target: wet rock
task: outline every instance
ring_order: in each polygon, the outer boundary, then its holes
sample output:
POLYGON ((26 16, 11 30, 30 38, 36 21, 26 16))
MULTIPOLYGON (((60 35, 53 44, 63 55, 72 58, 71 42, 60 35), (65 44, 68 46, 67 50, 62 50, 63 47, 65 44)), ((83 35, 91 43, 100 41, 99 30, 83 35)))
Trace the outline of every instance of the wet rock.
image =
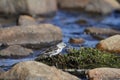
POLYGON ((39 25, 34 25, 22 27, 17 27, 19 26, 12 27, 1 29, 0 30, 0 43, 6 43, 8 45, 13 45, 17 44, 21 45, 25 47, 34 48, 32 49, 39 48, 47 47, 53 45, 54 45, 62 40, 62 34, 61 29, 51 24, 41 24, 39 25))
POLYGON ((80 44, 85 42, 86 41, 82 38, 70 38, 69 42, 75 44, 80 44))
POLYGON ((119 3, 115 0, 58 0, 59 4, 61 8, 69 8, 76 9, 77 7, 78 10, 82 10, 80 9, 91 12, 95 12, 105 14, 107 14, 117 9, 120 9, 120 7, 119 3))
POLYGON ((19 63, 12 68, 12 69, 6 72, 1 75, 0 74, 0 79, 15 80, 81 80, 76 77, 60 70, 56 69, 55 67, 51 67, 46 65, 45 64, 33 61, 26 61, 28 62, 23 62, 19 63))
POLYGON ((120 35, 117 35, 110 37, 106 39, 99 42, 96 46, 98 49, 112 52, 119 53, 120 53, 120 35))
POLYGON ((120 80, 120 69, 114 68, 97 68, 95 69, 89 70, 88 72, 89 80, 120 80))
POLYGON ((23 26, 32 25, 36 25, 37 24, 35 19, 33 17, 25 15, 21 15, 18 20, 18 25, 23 26))
POLYGON ((18 45, 12 45, 2 50, 0 50, 0 57, 4 58, 2 57, 11 58, 15 58, 24 57, 29 55, 33 53, 34 52, 30 49, 25 48, 18 45))
POLYGON ((31 0, 17 0, 19 1, 13 0, 0 0, 0 6, 1 4, 0 8, 0 12, 10 15, 8 14, 15 14, 26 13, 34 16, 35 15, 45 15, 49 14, 50 15, 54 13, 55 11, 56 13, 57 8, 56 4, 57 4, 56 0, 33 0, 35 1, 31 0))

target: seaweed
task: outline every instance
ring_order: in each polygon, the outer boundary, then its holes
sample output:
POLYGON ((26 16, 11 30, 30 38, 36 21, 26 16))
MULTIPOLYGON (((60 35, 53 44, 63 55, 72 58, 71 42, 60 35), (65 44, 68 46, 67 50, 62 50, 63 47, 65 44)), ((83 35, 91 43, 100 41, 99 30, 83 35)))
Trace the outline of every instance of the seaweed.
POLYGON ((77 49, 74 48, 70 49, 68 50, 70 51, 66 52, 68 53, 63 55, 61 54, 54 56, 51 57, 47 56, 49 57, 40 56, 37 58, 35 60, 46 64, 52 66, 54 66, 60 69, 90 69, 102 67, 120 68, 120 56, 113 54, 110 53, 105 51, 101 51, 97 49, 93 48, 83 48, 77 49))

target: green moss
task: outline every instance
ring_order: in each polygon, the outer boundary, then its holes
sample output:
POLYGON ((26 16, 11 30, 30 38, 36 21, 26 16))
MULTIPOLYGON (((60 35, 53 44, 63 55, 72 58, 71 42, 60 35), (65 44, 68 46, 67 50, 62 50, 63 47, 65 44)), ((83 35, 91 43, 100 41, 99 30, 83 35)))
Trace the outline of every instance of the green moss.
POLYGON ((41 56, 35 60, 42 62, 51 66, 56 66, 57 68, 64 69, 83 69, 81 68, 88 69, 102 67, 109 67, 120 68, 120 56, 115 55, 107 52, 99 51, 98 49, 88 48, 82 48, 78 50, 76 49, 70 49, 68 52, 68 54, 62 55, 58 55, 51 57, 45 57, 41 56))

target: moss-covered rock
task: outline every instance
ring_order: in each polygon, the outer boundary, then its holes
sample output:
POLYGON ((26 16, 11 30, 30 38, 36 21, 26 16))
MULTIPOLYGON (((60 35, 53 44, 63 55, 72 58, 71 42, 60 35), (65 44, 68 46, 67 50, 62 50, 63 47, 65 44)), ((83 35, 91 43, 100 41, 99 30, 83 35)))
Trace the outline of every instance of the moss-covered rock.
POLYGON ((97 49, 89 48, 82 48, 78 50, 76 49, 70 49, 68 52, 68 54, 62 55, 58 55, 51 57, 46 57, 40 56, 35 60, 38 61, 42 62, 51 66, 56 66, 57 68, 64 69, 83 69, 81 68, 88 69, 102 67, 109 67, 120 68, 120 56, 114 55, 115 54, 111 54, 107 52, 101 51, 97 49))

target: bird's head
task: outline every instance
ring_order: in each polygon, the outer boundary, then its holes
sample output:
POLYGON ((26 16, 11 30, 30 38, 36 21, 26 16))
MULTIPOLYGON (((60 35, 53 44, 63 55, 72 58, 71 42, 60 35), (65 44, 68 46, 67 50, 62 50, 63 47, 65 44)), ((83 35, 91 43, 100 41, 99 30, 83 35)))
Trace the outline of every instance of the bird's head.
POLYGON ((65 48, 66 46, 67 45, 63 42, 62 42, 56 45, 58 46, 56 47, 61 48, 65 48))

